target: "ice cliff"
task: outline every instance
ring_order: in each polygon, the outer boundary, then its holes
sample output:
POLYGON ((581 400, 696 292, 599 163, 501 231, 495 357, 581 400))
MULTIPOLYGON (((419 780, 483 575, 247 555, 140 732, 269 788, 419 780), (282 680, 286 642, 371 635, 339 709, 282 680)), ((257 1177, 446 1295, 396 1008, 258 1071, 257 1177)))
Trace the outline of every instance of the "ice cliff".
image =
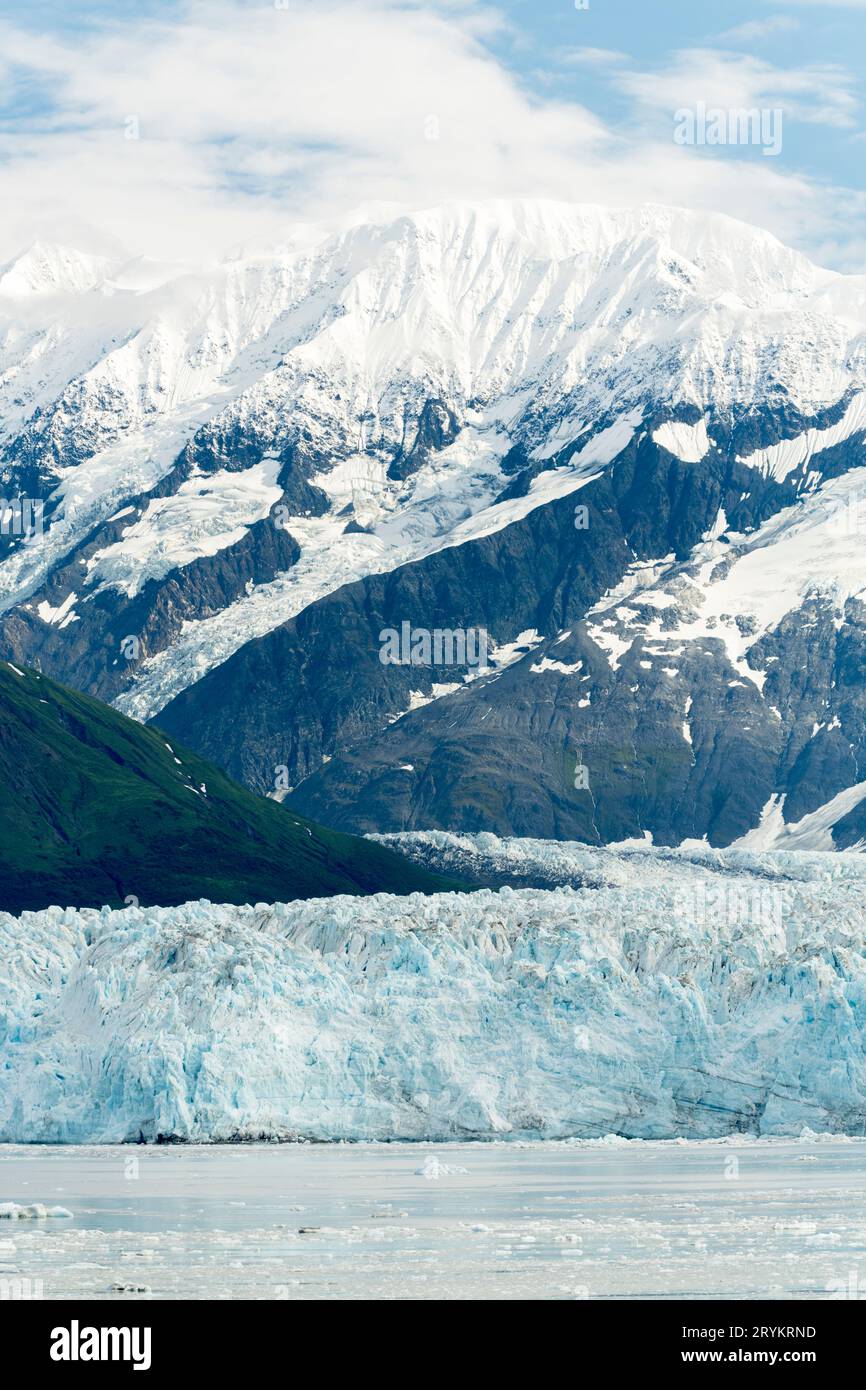
POLYGON ((569 853, 584 887, 485 890, 466 896, 337 898, 288 905, 228 907, 199 902, 172 909, 63 910, 0 919, 0 1141, 105 1142, 143 1139, 224 1140, 241 1138, 378 1139, 556 1136, 708 1137, 735 1132, 794 1135, 804 1129, 866 1134, 866 860, 857 855, 585 849, 555 846, 558 867, 569 853))

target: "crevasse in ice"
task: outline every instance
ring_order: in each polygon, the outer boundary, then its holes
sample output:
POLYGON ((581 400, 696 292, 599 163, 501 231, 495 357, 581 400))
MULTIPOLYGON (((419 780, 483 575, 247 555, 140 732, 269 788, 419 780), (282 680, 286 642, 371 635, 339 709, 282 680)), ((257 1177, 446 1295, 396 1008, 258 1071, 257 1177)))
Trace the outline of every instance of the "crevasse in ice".
MULTIPOLYGON (((0 1141, 102 1142, 164 1138, 213 1141, 237 1138, 394 1139, 555 1136, 706 1137, 733 1133, 866 1132, 866 861, 861 855, 592 849, 534 842, 533 854, 581 875, 588 886, 407 897, 338 898, 280 905, 64 910, 0 917, 0 1141)), ((484 836, 484 853, 508 854, 508 843, 484 836)))

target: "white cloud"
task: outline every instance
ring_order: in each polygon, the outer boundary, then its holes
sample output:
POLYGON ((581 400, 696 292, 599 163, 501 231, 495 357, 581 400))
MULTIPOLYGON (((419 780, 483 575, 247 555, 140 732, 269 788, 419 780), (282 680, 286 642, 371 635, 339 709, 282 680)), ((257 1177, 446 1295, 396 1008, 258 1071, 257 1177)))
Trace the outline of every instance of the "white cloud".
POLYGON ((733 108, 781 108, 787 117, 807 123, 849 129, 855 126, 858 103, 853 90, 853 78, 840 66, 829 64, 814 64, 797 68, 779 68, 753 56, 713 49, 699 49, 678 52, 666 68, 652 72, 626 72, 618 75, 619 86, 636 100, 659 111, 669 112, 682 107, 694 107, 700 102, 712 107, 733 108))
MULTIPOLYGON (((43 40, 9 24, 0 25, 0 65, 7 113, 0 123, 0 201, 6 211, 0 257, 40 234, 81 244, 85 224, 139 252, 165 257, 207 258, 233 243, 284 239, 298 220, 334 220, 371 201, 417 207, 452 198, 535 195, 618 204, 655 201, 722 210, 759 224, 800 245, 834 245, 835 229, 844 225, 854 239, 863 209, 853 194, 814 184, 779 167, 704 157, 674 146, 658 122, 623 134, 610 129, 580 101, 581 63, 573 65, 575 98, 542 100, 530 95, 485 45, 503 23, 494 11, 457 3, 424 4, 419 0, 293 0, 289 9, 239 4, 231 0, 193 0, 170 21, 126 19, 75 33, 75 41, 43 40), (32 91, 43 91, 46 105, 38 120, 15 111, 32 109, 32 91), (141 138, 125 139, 132 116, 141 138)), ((746 58, 707 53, 694 74, 692 55, 660 74, 613 73, 644 112, 723 92, 726 105, 774 92, 802 105, 808 119, 848 125, 850 94, 836 72, 816 67, 794 77, 746 58)))
POLYGON ((557 55, 557 63, 563 66, 588 66, 603 67, 616 66, 629 61, 627 55, 619 50, 591 47, 565 49, 557 55))
POLYGON ((782 32, 790 32, 801 28, 801 21, 791 16, 770 16, 764 19, 749 21, 734 27, 719 35, 720 42, 757 42, 782 32))

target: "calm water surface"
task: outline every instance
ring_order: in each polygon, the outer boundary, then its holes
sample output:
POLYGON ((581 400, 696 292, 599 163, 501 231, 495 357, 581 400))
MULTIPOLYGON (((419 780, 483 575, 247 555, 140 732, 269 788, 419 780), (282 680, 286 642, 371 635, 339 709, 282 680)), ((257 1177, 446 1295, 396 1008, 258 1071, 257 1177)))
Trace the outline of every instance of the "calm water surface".
POLYGON ((0 1295, 26 1292, 56 1298, 433 1299, 820 1298, 866 1296, 866 1141, 831 1140, 707 1143, 580 1143, 190 1147, 0 1147, 0 1201, 61 1205, 73 1214, 70 1219, 0 1220, 0 1295))

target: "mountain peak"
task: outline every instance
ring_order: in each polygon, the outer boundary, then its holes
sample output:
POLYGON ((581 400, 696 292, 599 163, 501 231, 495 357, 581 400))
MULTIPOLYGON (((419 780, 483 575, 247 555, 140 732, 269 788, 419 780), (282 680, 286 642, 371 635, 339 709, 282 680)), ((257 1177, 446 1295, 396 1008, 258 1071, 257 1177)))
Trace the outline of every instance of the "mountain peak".
POLYGON ((25 250, 0 270, 0 296, 19 299, 55 294, 82 294, 98 287, 111 272, 114 263, 106 257, 83 252, 71 247, 36 239, 25 250))

